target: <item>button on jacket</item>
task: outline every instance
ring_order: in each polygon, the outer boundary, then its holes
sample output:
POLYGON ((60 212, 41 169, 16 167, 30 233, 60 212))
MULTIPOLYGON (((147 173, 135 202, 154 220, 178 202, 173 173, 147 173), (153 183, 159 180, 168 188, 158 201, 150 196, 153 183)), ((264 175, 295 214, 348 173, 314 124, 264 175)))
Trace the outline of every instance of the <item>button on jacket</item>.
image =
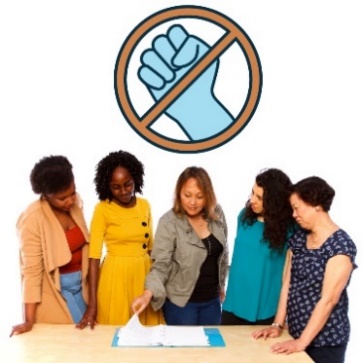
MULTIPOLYGON (((153 293, 153 297, 151 301, 154 310, 160 309, 164 303, 166 298, 176 305, 182 307, 186 305, 193 291, 199 276, 200 268, 207 256, 207 251, 203 243, 194 231, 189 222, 186 215, 179 216, 170 210, 160 218, 155 235, 154 245, 151 256, 153 263, 151 270, 146 279, 145 288, 149 290, 153 293)), ((219 221, 208 220, 208 227, 211 233, 216 237, 223 247, 223 251, 219 257, 218 261, 219 267, 219 282, 221 291, 224 291, 228 262, 227 227, 224 214, 220 206, 217 206, 216 212, 219 217, 219 221)))

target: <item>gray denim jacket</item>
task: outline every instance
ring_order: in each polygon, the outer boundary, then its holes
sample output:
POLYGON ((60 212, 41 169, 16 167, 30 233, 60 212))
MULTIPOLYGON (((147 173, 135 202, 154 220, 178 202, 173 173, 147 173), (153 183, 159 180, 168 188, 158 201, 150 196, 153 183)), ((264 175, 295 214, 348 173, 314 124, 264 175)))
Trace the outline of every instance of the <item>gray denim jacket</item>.
MULTIPOLYGON (((207 256, 207 251, 203 243, 199 238, 189 223, 185 215, 179 217, 171 209, 160 218, 157 228, 151 257, 153 261, 152 267, 146 279, 145 288, 149 290, 153 293, 153 297, 151 301, 154 310, 160 309, 163 305, 166 298, 180 307, 184 307, 188 301, 193 291, 199 276, 201 266, 207 256)), ((219 205, 216 212, 220 216, 219 221, 208 221, 208 227, 211 232, 220 242, 223 246, 223 251, 219 258, 219 281, 221 291, 224 291, 228 262, 227 227, 223 211, 219 205)))

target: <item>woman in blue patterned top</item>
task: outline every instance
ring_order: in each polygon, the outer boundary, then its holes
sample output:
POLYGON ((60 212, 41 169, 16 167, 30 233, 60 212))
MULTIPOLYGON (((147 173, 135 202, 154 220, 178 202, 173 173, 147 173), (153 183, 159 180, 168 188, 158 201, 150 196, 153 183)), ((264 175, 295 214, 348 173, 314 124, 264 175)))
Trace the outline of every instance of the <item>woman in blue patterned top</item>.
POLYGON ((352 271, 356 268, 355 259, 357 251, 354 243, 346 232, 339 227, 330 217, 329 212, 335 193, 334 189, 321 178, 314 176, 304 179, 292 186, 290 200, 295 220, 303 229, 295 234, 288 242, 289 246, 287 271, 281 292, 278 311, 273 326, 252 333, 255 339, 280 336, 286 320, 289 333, 295 339, 275 344, 271 348, 272 352, 287 354, 305 350, 310 357, 317 363, 343 363, 350 332, 350 328, 348 316, 348 302, 347 289, 352 271))
POLYGON ((228 281, 226 298, 223 304, 222 325, 267 325, 273 322, 276 314, 283 277, 283 271, 286 257, 288 237, 295 225, 289 200, 289 188, 292 184, 288 176, 279 169, 272 168, 263 170, 256 176, 251 195, 246 204, 239 214, 237 220, 237 230, 228 281))

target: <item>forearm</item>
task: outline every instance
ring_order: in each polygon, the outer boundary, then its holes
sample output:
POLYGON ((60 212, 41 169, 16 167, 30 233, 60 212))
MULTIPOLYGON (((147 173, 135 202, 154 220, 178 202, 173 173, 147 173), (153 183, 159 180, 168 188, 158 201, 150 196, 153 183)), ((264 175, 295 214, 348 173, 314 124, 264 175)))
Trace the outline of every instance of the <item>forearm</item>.
POLYGON ((287 311, 288 288, 289 287, 283 285, 282 289, 281 290, 280 297, 276 314, 274 322, 275 322, 282 326, 285 326, 285 323, 287 311))
POLYGON ((89 260, 89 305, 95 307, 97 306, 97 298, 98 280, 99 270, 100 260, 91 258, 89 260))
POLYGON ((299 339, 307 347, 319 333, 326 323, 334 307, 333 301, 320 299, 316 305, 310 318, 308 322, 299 339))
POLYGON ((288 251, 286 256, 286 260, 284 268, 282 288, 281 289, 280 295, 277 312, 275 316, 275 323, 277 323, 282 326, 285 326, 286 317, 287 313, 287 306, 289 289, 290 285, 291 271, 291 259, 292 255, 290 251, 288 251))
POLYGON ((34 324, 35 322, 36 311, 37 307, 37 303, 25 303, 24 306, 24 318, 25 322, 27 322, 31 324, 34 324))
POLYGON ((308 322, 299 339, 305 346, 309 345, 315 338, 323 328, 328 320, 335 306, 339 301, 342 292, 347 285, 353 268, 353 266, 349 257, 345 255, 336 255, 330 259, 326 265, 321 297, 315 306, 308 322))

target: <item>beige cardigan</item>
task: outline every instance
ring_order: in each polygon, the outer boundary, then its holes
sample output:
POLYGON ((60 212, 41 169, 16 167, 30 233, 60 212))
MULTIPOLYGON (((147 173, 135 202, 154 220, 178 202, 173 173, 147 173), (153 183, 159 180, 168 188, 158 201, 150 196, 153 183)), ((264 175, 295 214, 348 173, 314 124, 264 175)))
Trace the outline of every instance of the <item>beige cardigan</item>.
MULTIPOLYGON (((20 216, 17 222, 17 230, 20 241, 20 261, 22 280, 23 303, 38 303, 35 321, 39 323, 74 323, 65 300, 60 293, 60 280, 59 267, 68 263, 71 259, 71 254, 65 234, 58 220, 52 211, 48 201, 41 199, 32 203, 20 216)), ((82 231, 87 242, 82 249, 82 279, 83 297, 88 303, 88 286, 87 282, 88 264, 88 247, 89 236, 87 226, 83 215, 81 199, 77 196, 77 200, 70 212, 71 216, 82 231)))

